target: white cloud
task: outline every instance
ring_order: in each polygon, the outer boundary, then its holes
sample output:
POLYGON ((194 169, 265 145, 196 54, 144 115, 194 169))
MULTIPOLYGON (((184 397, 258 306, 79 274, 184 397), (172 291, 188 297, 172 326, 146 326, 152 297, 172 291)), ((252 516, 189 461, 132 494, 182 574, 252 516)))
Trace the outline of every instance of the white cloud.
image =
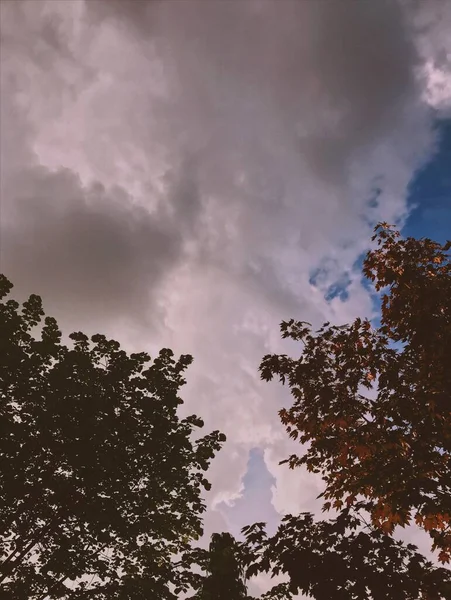
POLYGON ((405 3, 406 14, 415 33, 414 39, 421 61, 418 70, 424 81, 423 99, 442 117, 449 117, 451 113, 451 42, 449 31, 451 20, 451 4, 446 0, 432 0, 428 2, 405 3))

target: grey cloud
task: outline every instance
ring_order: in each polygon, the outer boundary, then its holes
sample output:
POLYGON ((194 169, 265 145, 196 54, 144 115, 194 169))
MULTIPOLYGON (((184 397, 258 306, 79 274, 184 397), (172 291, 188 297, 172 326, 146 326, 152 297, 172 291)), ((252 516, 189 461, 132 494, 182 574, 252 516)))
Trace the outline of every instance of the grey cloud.
MULTIPOLYGON (((383 144, 397 145, 397 160, 415 168, 405 141, 407 131, 416 128, 420 151, 430 143, 429 116, 419 104, 420 94, 414 72, 418 59, 408 24, 397 2, 364 3, 283 1, 210 2, 194 0, 180 2, 115 0, 111 2, 55 3, 58 9, 53 17, 42 2, 23 3, 27 10, 19 9, 18 42, 31 65, 36 59, 30 51, 32 41, 38 39, 53 80, 48 81, 54 110, 58 113, 68 88, 80 99, 84 88, 91 91, 103 67, 112 83, 82 107, 81 119, 92 124, 91 141, 98 137, 95 154, 88 146, 83 148, 93 168, 110 149, 102 140, 106 134, 116 142, 138 146, 150 159, 162 152, 172 174, 195 155, 196 183, 176 173, 167 211, 178 205, 177 219, 188 224, 192 212, 202 225, 196 232, 198 260, 217 263, 232 271, 237 260, 244 280, 270 283, 274 291, 282 289, 272 257, 288 243, 319 255, 329 249, 329 239, 336 239, 340 230, 345 238, 356 225, 372 179, 387 167, 371 160, 374 149, 383 144), (106 55, 94 50, 104 24, 112 28, 107 43, 124 44, 128 38, 130 61, 120 65, 106 55), (155 95, 149 83, 157 56, 168 88, 164 97, 155 95), (75 44, 75 27, 61 17, 67 5, 68 13, 79 11, 79 26, 84 32, 75 44), (350 175, 366 165, 374 171, 361 175, 357 193, 350 188, 350 175), (249 266, 253 262, 265 266, 260 277, 249 266), (24 16, 28 10, 39 16, 30 25, 24 16), (319 233, 311 223, 322 221, 319 233), (195 197, 207 199, 201 208, 195 197)), ((52 119, 41 110, 33 118, 51 124, 52 119)), ((112 172, 111 156, 102 169, 112 172)))
MULTIPOLYGON (((119 27, 121 32, 139 46, 144 57, 151 51, 161 62, 169 90, 163 104, 147 97, 136 114, 157 114, 158 124, 150 146, 136 126, 136 138, 152 153, 152 143, 166 147, 169 157, 183 155, 187 148, 194 148, 198 157, 200 186, 204 197, 210 199, 202 220, 206 225, 198 240, 197 256, 200 263, 213 263, 241 278, 243 284, 261 290, 274 301, 293 311, 297 301, 280 279, 281 270, 274 257, 289 245, 303 259, 302 252, 321 260, 332 244, 341 245, 360 225, 360 217, 371 194, 374 179, 382 175, 389 193, 381 196, 375 218, 399 217, 404 209, 403 186, 432 142, 430 115, 421 102, 420 82, 415 75, 419 60, 410 23, 398 2, 315 2, 283 1, 210 2, 194 0, 183 2, 140 1, 138 11, 133 2, 101 3, 101 12, 96 4, 88 3, 88 12, 119 27), (386 208, 397 194, 398 208, 386 208), (413 144, 418 156, 412 156, 412 132, 417 136, 413 144), (391 189, 390 177, 402 183, 391 189), (253 262, 262 267, 258 273, 250 266, 253 262)), ((148 63, 138 61, 133 68, 144 77, 150 75, 148 63)))
POLYGON ((395 2, 303 2, 285 0, 283 4, 269 1, 223 2, 190 1, 186 2, 156 2, 139 1, 139 10, 134 2, 101 3, 102 8, 122 23, 128 23, 145 39, 156 44, 168 70, 176 78, 176 97, 172 99, 175 111, 181 111, 179 124, 204 139, 209 151, 223 152, 231 144, 238 159, 248 166, 259 152, 256 148, 279 141, 263 139, 274 129, 292 149, 298 149, 299 160, 309 165, 317 175, 334 183, 343 182, 348 161, 385 136, 390 129, 407 121, 419 97, 414 71, 419 59, 400 6, 395 2), (271 115, 277 118, 278 124, 270 123, 271 115), (252 145, 252 156, 246 155, 252 145))
MULTIPOLYGON (((144 322, 151 320, 154 296, 160 282, 184 253, 184 244, 194 226, 199 205, 193 175, 182 168, 181 180, 174 181, 174 202, 157 209, 152 213, 146 208, 135 204, 125 191, 119 188, 107 190, 98 182, 84 187, 77 175, 69 170, 62 170, 53 173, 42 167, 30 167, 4 189, 2 200, 1 267, 22 293, 42 293, 47 307, 75 323, 88 319, 105 321, 130 317, 144 322), (178 185, 184 186, 187 179, 191 188, 190 209, 180 204, 178 185)), ((173 196, 169 188, 168 199, 173 196)))

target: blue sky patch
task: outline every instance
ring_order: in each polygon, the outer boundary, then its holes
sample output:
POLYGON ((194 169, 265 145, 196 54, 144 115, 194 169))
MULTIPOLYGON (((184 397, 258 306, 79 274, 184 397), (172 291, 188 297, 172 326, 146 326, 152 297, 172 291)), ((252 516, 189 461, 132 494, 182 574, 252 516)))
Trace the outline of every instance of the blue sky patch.
POLYGON ((244 490, 243 494, 232 506, 222 503, 218 506, 228 523, 231 533, 240 538, 242 537, 240 533, 242 527, 251 523, 258 522, 264 522, 268 523, 268 531, 271 532, 280 519, 272 504, 272 493, 271 489, 276 483, 275 478, 271 475, 266 466, 264 459, 263 449, 258 448, 254 448, 250 450, 246 474, 243 479, 244 490))
POLYGON ((427 237, 442 243, 451 238, 451 119, 437 122, 437 130, 439 138, 438 149, 429 162, 414 176, 409 187, 408 204, 413 208, 403 229, 403 235, 417 237, 427 237))

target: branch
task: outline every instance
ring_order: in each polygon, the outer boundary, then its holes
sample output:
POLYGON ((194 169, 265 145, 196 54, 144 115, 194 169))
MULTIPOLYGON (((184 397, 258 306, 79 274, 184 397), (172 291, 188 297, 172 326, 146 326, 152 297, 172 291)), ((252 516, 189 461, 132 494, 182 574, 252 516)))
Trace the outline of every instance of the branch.
POLYGON ((14 550, 2 564, 0 569, 5 573, 0 579, 0 583, 10 576, 14 569, 28 553, 39 541, 40 537, 36 540, 32 540, 19 554, 16 559, 12 564, 10 568, 8 568, 8 565, 15 556, 18 550, 14 550))
MULTIPOLYGON (((69 577, 67 575, 63 575, 63 576, 52 584, 50 586, 44 594, 36 600, 44 600, 49 597, 52 592, 69 577)), ((108 544, 104 544, 100 549, 96 549, 85 558, 85 562, 91 558, 96 555, 100 554, 107 548, 108 544)), ((86 552, 92 544, 87 544, 82 552, 86 552)), ((91 591, 95 592, 98 590, 93 590, 91 591)), ((92 578, 91 580, 90 584, 92 582, 92 578)), ((72 590, 67 590, 70 591, 72 590)))

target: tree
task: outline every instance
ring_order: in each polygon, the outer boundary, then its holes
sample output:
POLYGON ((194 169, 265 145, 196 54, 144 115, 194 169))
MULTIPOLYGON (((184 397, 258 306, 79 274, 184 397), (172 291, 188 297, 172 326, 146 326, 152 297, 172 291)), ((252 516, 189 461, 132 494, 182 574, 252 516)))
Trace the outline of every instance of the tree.
POLYGON ((417 598, 421 591, 423 598, 451 597, 449 571, 442 568, 435 571, 407 548, 397 547, 391 537, 397 525, 403 527, 414 521, 431 535, 433 548, 442 564, 450 561, 451 547, 451 263, 449 253, 451 242, 441 245, 428 239, 401 238, 399 232, 384 223, 376 227, 373 241, 377 239, 377 247, 368 253, 362 271, 381 295, 380 325, 376 328, 366 319, 357 318, 351 325, 335 326, 326 323, 314 333, 309 323, 291 320, 281 324, 282 337, 298 341, 303 345, 301 357, 294 359, 284 355, 268 355, 263 358, 260 369, 262 379, 269 381, 275 376, 289 386, 294 400, 291 408, 280 410, 280 417, 290 437, 306 445, 302 456, 293 455, 287 461, 292 469, 304 465, 310 472, 320 473, 325 483, 323 512, 333 508, 342 512, 346 525, 335 542, 341 545, 341 556, 326 551, 332 541, 333 525, 324 523, 315 524, 305 516, 299 521, 288 519, 273 539, 260 541, 259 551, 267 563, 255 562, 251 570, 269 570, 274 559, 280 570, 290 574, 291 583, 317 598, 342 597, 317 588, 321 569, 331 574, 332 588, 343 591, 342 598, 417 598), (358 583, 358 573, 366 572, 360 555, 375 551, 376 546, 380 551, 371 555, 372 567, 380 576, 380 583, 389 581, 394 564, 386 565, 386 558, 399 563, 403 554, 412 567, 400 568, 394 595, 376 587, 372 597, 358 583), (340 565, 347 565, 347 575, 353 564, 358 565, 353 592, 340 583, 340 565), (293 570, 300 560, 309 573, 296 580, 293 570), (347 528, 356 526, 355 517, 361 524, 361 530, 356 536, 344 534, 347 528), (370 523, 365 534, 362 512, 369 515, 370 523), (315 532, 311 545, 305 537, 309 529, 315 532), (435 590, 427 586, 436 579, 435 590), (337 569, 332 568, 330 561, 335 561, 337 569))
POLYGON ((182 401, 178 394, 184 382, 183 373, 193 359, 186 354, 175 360, 172 351, 164 348, 152 363, 146 353, 127 354, 117 342, 98 334, 89 339, 81 332, 70 334, 74 347, 63 346, 56 321, 49 316, 41 323, 44 314, 40 297, 33 295, 21 307, 13 299, 4 300, 13 285, 1 274, 0 284, 0 414, 2 429, 0 440, 0 574, 0 595, 11 600, 176 599, 178 593, 187 589, 190 574, 181 567, 180 556, 202 532, 201 514, 206 509, 200 493, 210 487, 203 474, 225 437, 216 431, 193 442, 192 432, 204 424, 197 416, 179 419, 177 410, 182 401))
POLYGON ((195 596, 196 600, 244 600, 248 599, 247 591, 245 583, 244 568, 243 558, 241 552, 241 546, 236 541, 232 535, 228 533, 223 533, 219 534, 213 534, 208 551, 204 553, 203 564, 207 575, 202 579, 201 588, 199 594, 195 596))
POLYGON ((247 556, 244 561, 248 578, 260 572, 271 572, 272 576, 283 574, 289 578, 288 583, 277 585, 263 597, 268 600, 279 600, 292 598, 296 594, 302 593, 317 600, 438 600, 451 598, 451 575, 448 569, 435 567, 421 555, 413 544, 405 544, 370 526, 362 527, 362 521, 359 515, 352 514, 351 509, 344 509, 335 520, 315 521, 311 513, 303 513, 298 516, 285 516, 275 536, 267 538, 262 522, 245 528, 247 556))

